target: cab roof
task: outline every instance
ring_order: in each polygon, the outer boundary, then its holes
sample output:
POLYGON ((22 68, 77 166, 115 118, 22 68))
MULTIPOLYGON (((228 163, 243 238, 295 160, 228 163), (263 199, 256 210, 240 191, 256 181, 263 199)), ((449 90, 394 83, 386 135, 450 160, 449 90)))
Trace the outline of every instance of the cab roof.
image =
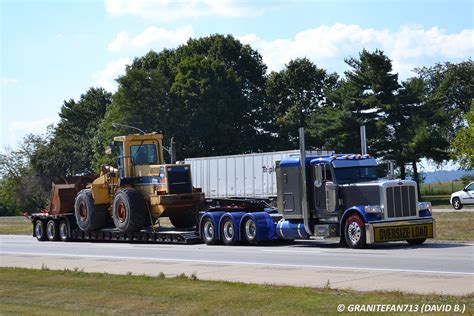
MULTIPOLYGON (((325 163, 332 163, 334 167, 366 166, 377 166, 376 160, 369 155, 351 154, 332 154, 334 155, 314 156, 307 156, 306 159, 305 164, 315 165, 325 163)), ((280 166, 283 167, 300 166, 300 157, 298 156, 296 157, 292 157, 286 158, 280 161, 280 166)))
POLYGON ((135 140, 141 141, 145 141, 149 140, 154 141, 158 141, 163 139, 163 135, 160 133, 152 132, 154 133, 136 134, 131 134, 123 136, 118 136, 114 137, 114 141, 118 141, 122 142, 127 141, 137 141, 135 140))

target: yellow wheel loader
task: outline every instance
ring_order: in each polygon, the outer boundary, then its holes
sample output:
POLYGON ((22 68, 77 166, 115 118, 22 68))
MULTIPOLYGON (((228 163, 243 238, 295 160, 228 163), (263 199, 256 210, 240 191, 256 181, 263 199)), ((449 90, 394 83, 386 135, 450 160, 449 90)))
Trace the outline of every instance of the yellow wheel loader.
POLYGON ((108 152, 117 154, 117 168, 105 165, 101 166, 100 175, 88 186, 77 193, 74 204, 74 213, 77 225, 82 231, 94 231, 104 227, 113 220, 114 226, 122 232, 129 233, 137 231, 146 226, 152 225, 159 217, 169 217, 172 224, 177 228, 191 228, 197 224, 197 212, 199 207, 204 201, 204 193, 192 186, 190 165, 182 164, 164 164, 163 153, 162 134, 156 133, 147 133, 115 137, 111 147, 108 152))

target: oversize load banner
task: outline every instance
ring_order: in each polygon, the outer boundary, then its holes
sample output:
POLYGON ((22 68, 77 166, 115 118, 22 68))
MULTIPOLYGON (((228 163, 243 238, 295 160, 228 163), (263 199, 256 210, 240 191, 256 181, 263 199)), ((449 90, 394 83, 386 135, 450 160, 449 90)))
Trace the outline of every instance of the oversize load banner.
POLYGON ((404 240, 410 239, 429 238, 433 238, 433 225, 431 224, 412 225, 387 227, 374 227, 374 240, 377 242, 387 241, 404 240))

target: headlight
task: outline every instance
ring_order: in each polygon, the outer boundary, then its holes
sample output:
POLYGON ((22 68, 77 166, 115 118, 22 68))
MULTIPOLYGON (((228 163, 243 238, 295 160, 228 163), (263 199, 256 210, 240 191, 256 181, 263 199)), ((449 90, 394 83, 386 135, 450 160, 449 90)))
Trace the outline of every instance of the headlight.
POLYGON ((382 213, 383 211, 382 207, 379 205, 367 205, 369 206, 365 206, 365 212, 368 213, 375 214, 382 213))
POLYGON ((432 211, 432 207, 431 202, 418 202, 417 210, 419 211, 422 210, 429 210, 430 212, 432 211))

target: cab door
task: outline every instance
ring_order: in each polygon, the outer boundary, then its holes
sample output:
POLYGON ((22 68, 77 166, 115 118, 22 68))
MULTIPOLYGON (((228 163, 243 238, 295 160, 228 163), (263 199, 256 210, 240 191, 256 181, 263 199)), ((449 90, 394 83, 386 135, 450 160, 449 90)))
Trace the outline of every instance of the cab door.
POLYGON ((314 191, 314 203, 316 211, 320 212, 324 212, 328 211, 327 206, 326 188, 326 184, 332 180, 332 176, 329 164, 318 164, 313 167, 313 175, 314 183, 313 181, 314 191))
POLYGON ((464 204, 474 204, 474 182, 470 184, 464 189, 464 193, 461 196, 461 202, 464 204))

